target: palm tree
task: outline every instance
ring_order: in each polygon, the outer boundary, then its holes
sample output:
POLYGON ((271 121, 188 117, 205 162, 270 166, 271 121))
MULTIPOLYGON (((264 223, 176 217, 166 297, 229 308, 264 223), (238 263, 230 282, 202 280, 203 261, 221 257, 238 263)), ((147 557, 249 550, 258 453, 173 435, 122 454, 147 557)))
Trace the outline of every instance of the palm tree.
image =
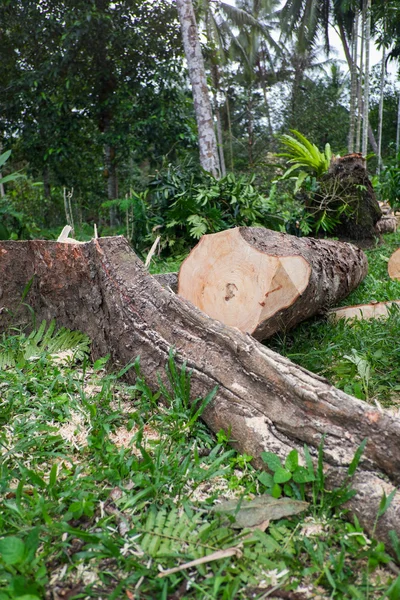
MULTIPOLYGON (((265 73, 267 61, 271 62, 270 48, 278 49, 278 43, 273 39, 272 32, 274 25, 271 16, 277 5, 277 0, 237 0, 235 6, 222 1, 214 2, 210 0, 198 0, 198 16, 204 23, 208 44, 208 59, 214 95, 214 112, 217 124, 217 134, 222 174, 224 173, 225 165, 223 150, 222 121, 219 100, 223 94, 221 87, 222 72, 229 59, 238 60, 244 67, 249 88, 249 97, 257 79, 256 85, 261 84, 266 110, 269 131, 272 137, 272 126, 270 117, 265 73), (258 52, 255 56, 253 47, 258 47, 258 52)), ((230 129, 230 112, 228 94, 224 94, 228 125, 230 129)), ((233 161, 232 152, 232 135, 230 130, 229 134, 231 150, 231 166, 233 161)), ((251 134, 252 128, 250 115, 248 130, 251 134)), ((251 110, 251 99, 248 106, 251 110)))
MULTIPOLYGON (((296 33, 301 48, 314 47, 320 34, 324 35, 326 53, 330 51, 329 32, 329 24, 335 24, 340 38, 349 68, 351 74, 354 68, 353 60, 350 49, 352 42, 352 36, 353 26, 358 8, 345 0, 287 0, 280 13, 283 27, 287 34, 296 33)), ((378 150, 373 132, 368 122, 364 118, 364 123, 368 137, 374 152, 378 150)), ((368 106, 365 106, 365 93, 364 98, 361 102, 361 110, 365 116, 368 106)), ((361 0, 366 7, 368 0, 361 0)), ((362 70, 360 68, 360 78, 362 70)))
POLYGON ((363 118, 362 150, 362 154, 366 157, 368 145, 368 135, 369 113, 369 73, 370 51, 371 27, 371 0, 368 0, 364 5, 365 9, 364 26, 365 61, 364 78, 364 95, 363 118))
POLYGON ((182 36, 185 54, 187 60, 193 95, 194 106, 198 130, 198 139, 200 154, 200 163, 204 169, 215 177, 219 177, 221 172, 213 119, 206 78, 203 58, 200 45, 197 26, 192 0, 177 0, 176 3, 181 26, 182 36))

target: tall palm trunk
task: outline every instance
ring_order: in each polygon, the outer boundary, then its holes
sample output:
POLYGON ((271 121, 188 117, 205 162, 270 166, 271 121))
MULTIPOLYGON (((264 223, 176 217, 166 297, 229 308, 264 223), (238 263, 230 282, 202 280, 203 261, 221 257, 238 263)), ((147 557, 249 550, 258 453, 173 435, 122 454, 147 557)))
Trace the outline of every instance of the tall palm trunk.
POLYGON ((213 63, 211 66, 211 73, 213 88, 213 94, 214 112, 216 119, 216 130, 217 134, 218 150, 221 171, 221 175, 223 178, 226 174, 226 168, 225 161, 223 140, 222 123, 220 110, 218 98, 218 93, 220 90, 220 76, 218 66, 216 63, 217 59, 216 53, 215 52, 213 58, 212 56, 213 63))
POLYGON ((362 150, 364 157, 367 153, 368 145, 368 134, 369 112, 369 71, 370 53, 371 21, 371 0, 368 0, 366 7, 365 30, 365 59, 364 82, 364 95, 363 118, 362 150))
POLYGON ((226 114, 228 126, 229 147, 230 155, 230 164, 231 170, 232 172, 234 168, 233 151, 233 139, 232 128, 231 117, 229 97, 228 92, 225 93, 225 98, 226 114))
POLYGON ((253 102, 253 94, 252 85, 250 85, 248 91, 247 114, 247 122, 248 144, 248 156, 249 166, 253 168, 254 160, 253 150, 254 146, 254 125, 253 102))
MULTIPOLYGON (((358 97, 357 120, 357 125, 356 144, 355 151, 360 153, 361 133, 361 117, 363 110, 362 85, 363 69, 363 53, 364 42, 363 35, 361 35, 360 67, 359 70, 357 99, 358 97)), ((352 58, 346 35, 344 26, 342 21, 339 20, 338 24, 339 28, 340 37, 350 72, 352 68, 352 58)), ((368 135, 369 141, 374 152, 377 154, 378 148, 371 125, 368 122, 368 135)))
POLYGON ((399 153, 400 149, 400 94, 399 92, 398 103, 397 122, 396 141, 396 157, 399 153))
POLYGON ((385 72, 385 68, 386 50, 384 46, 382 48, 381 75, 380 80, 380 90, 379 113, 378 136, 378 157, 377 174, 379 174, 381 170, 382 166, 382 141, 383 119, 383 112, 384 94, 385 72))
POLYGON ((362 126, 363 104, 363 98, 362 94, 363 90, 364 72, 364 56, 365 34, 365 11, 363 7, 361 22, 361 38, 360 57, 359 76, 357 96, 358 96, 358 117, 357 124, 356 141, 356 145, 355 149, 357 153, 361 151, 361 134, 362 126))
POLYGON ((219 177, 221 171, 219 161, 214 125, 207 85, 203 58, 199 41, 196 21, 193 7, 192 0, 176 0, 176 4, 180 21, 184 50, 188 65, 189 73, 193 95, 194 106, 198 130, 198 139, 200 155, 200 162, 203 168, 215 177, 219 177))
MULTIPOLYGON (((0 184, 0 198, 3 198, 5 195, 4 185, 1 182, 0 184)), ((1 157, 3 147, 2 142, 0 142, 0 155, 1 157)), ((2 175, 1 170, 0 172, 0 179, 1 181, 2 175)))
POLYGON ((354 146, 356 111, 357 89, 357 66, 358 44, 358 26, 359 14, 357 10, 352 33, 352 62, 350 66, 351 76, 350 114, 348 146, 349 153, 354 152, 354 146))

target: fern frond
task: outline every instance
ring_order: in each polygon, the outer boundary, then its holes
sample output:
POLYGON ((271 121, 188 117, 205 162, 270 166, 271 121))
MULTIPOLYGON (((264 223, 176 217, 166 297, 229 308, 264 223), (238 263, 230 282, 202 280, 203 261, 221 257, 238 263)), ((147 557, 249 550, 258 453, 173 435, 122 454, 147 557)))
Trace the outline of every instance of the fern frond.
POLYGON ((87 335, 80 332, 62 328, 56 331, 56 323, 53 319, 47 327, 47 323, 44 319, 37 330, 32 331, 28 336, 22 333, 20 335, 8 337, 3 336, 3 340, 0 344, 0 368, 12 367, 20 363, 48 354, 52 355, 63 351, 72 350, 75 354, 76 358, 80 360, 89 353, 90 341, 87 335))

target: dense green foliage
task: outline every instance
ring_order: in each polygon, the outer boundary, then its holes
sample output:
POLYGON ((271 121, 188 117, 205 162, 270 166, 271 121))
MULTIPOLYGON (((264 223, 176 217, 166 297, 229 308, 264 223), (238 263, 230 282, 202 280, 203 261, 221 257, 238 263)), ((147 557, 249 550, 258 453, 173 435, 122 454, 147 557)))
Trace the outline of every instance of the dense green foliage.
MULTIPOLYGON (((219 146, 230 174, 220 185, 203 174, 198 165, 194 110, 186 73, 175 3, 145 0, 47 0, 43 2, 0 0, 0 143, 3 151, 13 151, 2 175, 22 169, 28 179, 4 182, 6 196, 0 198, 1 238, 54 237, 65 222, 64 193, 71 195, 72 218, 76 237, 87 238, 95 222, 101 233, 125 232, 140 252, 146 250, 154 237, 154 226, 162 235, 162 249, 180 251, 203 232, 243 223, 259 223, 291 230, 297 221, 303 234, 310 231, 295 200, 289 209, 287 189, 271 184, 281 174, 273 154, 278 148, 277 135, 296 129, 320 149, 329 143, 334 154, 346 150, 349 119, 349 80, 344 69, 324 54, 315 44, 315 33, 323 31, 329 14, 349 28, 355 13, 327 2, 324 11, 316 2, 314 23, 306 21, 310 15, 305 3, 287 4, 280 15, 274 2, 248 2, 237 0, 235 5, 201 0, 196 7, 213 107, 220 126, 219 146), (182 175, 176 198, 170 191, 161 200, 159 191, 168 172, 189 170, 185 183, 182 175), (246 197, 230 203, 238 191, 246 197), (284 34, 279 40, 272 32, 281 29, 284 34), (275 198, 267 207, 261 198, 275 198)), ((393 84, 387 83, 384 90, 383 157, 388 161, 394 157, 397 93, 393 84)), ((371 122, 376 135, 378 125, 379 79, 377 70, 371 80, 371 122)), ((374 7, 374 26, 379 34, 383 15, 374 7)), ((397 21, 397 9, 390 4, 392 27, 397 21)), ((382 176, 385 191, 392 173, 386 170, 382 176)))

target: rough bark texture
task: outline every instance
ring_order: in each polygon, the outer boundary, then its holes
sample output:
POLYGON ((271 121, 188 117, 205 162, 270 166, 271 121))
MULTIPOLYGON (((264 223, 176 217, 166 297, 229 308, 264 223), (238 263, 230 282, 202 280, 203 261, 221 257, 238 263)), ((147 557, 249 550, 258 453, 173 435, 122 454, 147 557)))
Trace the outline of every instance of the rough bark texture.
POLYGON ((302 321, 318 313, 324 313, 355 289, 367 274, 368 266, 367 258, 361 250, 347 243, 298 237, 261 228, 248 228, 242 227, 204 236, 180 268, 178 293, 183 296, 209 315, 228 325, 234 326, 260 340, 266 339, 278 331, 286 331, 302 321))
POLYGON ((378 234, 392 233, 396 231, 397 227, 397 220, 395 216, 394 215, 392 216, 385 216, 380 219, 377 223, 376 222, 375 229, 378 234))
POLYGON ((194 10, 191 0, 177 0, 176 3, 181 27, 184 50, 188 65, 190 79, 192 88, 194 105, 198 130, 200 157, 200 162, 203 168, 217 178, 220 174, 220 169, 216 138, 214 128, 212 113, 205 73, 204 63, 199 40, 194 10))
MULTIPOLYGON (((326 380, 307 371, 265 347, 249 336, 209 318, 194 307, 162 287, 145 269, 123 237, 97 239, 85 244, 73 245, 48 241, 0 242, 0 330, 11 323, 29 323, 30 313, 23 305, 14 317, 8 312, 16 309, 28 280, 35 278, 26 300, 35 310, 37 320, 57 318, 58 324, 86 332, 93 339, 93 353, 96 357, 110 353, 114 364, 127 364, 140 355, 142 372, 151 386, 157 385, 156 373, 161 373, 172 347, 176 348, 178 365, 185 361, 193 371, 191 380, 193 397, 202 397, 217 385, 217 394, 204 413, 204 420, 213 431, 230 428, 234 447, 253 456, 255 466, 262 467, 260 453, 268 449, 284 457, 292 447, 301 450, 305 442, 314 454, 325 434, 324 457, 327 467, 331 466, 336 480, 345 471, 361 441, 367 437, 368 441, 354 486, 360 494, 349 503, 349 509, 358 514, 361 523, 371 533, 383 489, 387 495, 400 483, 400 420, 351 397, 330 385, 326 380)), ((390 546, 389 532, 392 528, 400 537, 400 495, 398 491, 389 509, 378 523, 376 534, 390 546)), ((134 378, 134 371, 128 371, 127 377, 134 378)))
POLYGON ((341 216, 340 222, 334 229, 333 234, 342 238, 357 241, 374 241, 376 236, 375 225, 381 217, 381 211, 365 167, 365 161, 359 153, 352 153, 332 160, 328 173, 321 179, 320 191, 312 201, 311 209, 319 216, 317 208, 326 209, 328 213, 336 211, 346 203, 351 211, 348 215, 345 211, 341 216))

